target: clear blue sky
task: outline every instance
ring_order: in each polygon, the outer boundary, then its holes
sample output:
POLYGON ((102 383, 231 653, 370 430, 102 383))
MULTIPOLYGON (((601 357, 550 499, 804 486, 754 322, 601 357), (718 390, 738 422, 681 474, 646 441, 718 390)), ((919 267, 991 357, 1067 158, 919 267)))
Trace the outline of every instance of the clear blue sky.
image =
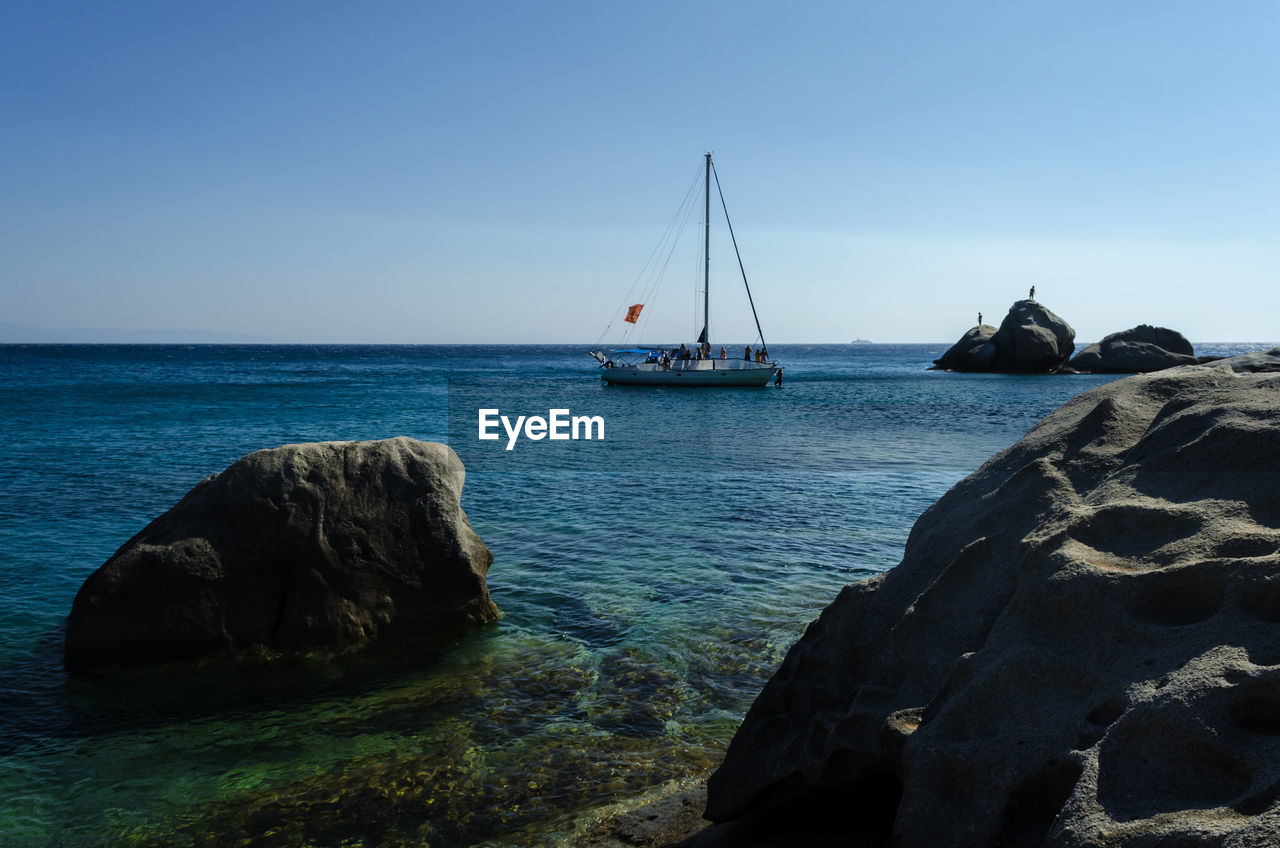
MULTIPOLYGON (((9 2, 0 3, 0 322, 47 327, 190 328, 329 342, 570 342, 596 339, 652 249, 708 149, 713 151, 770 341, 952 341, 982 313, 993 324, 1029 286, 1086 341, 1144 321, 1174 327, 1196 341, 1280 340, 1280 4, 1269 2, 641 2, 9 2)), ((691 273, 663 285, 673 302, 653 326, 679 342, 693 326, 691 273)), ((715 318, 720 341, 749 336, 725 313, 715 318)), ((732 257, 717 252, 716 280, 728 280, 732 257)))

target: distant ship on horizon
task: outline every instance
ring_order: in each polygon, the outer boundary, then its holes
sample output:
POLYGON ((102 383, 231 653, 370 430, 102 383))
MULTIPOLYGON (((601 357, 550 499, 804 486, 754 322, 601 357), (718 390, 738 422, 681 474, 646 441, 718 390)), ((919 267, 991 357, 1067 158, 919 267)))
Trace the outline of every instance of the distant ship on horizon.
POLYGON ((870 345, 874 343, 867 339, 857 338, 850 342, 851 345, 870 345))

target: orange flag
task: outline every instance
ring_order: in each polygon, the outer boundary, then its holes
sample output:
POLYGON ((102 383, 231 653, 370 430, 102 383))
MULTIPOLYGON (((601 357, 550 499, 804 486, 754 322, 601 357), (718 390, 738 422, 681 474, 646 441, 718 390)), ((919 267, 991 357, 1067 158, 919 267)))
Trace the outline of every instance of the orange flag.
POLYGON ((641 311, 643 308, 643 304, 635 304, 630 307, 624 320, 629 323, 636 324, 641 311))

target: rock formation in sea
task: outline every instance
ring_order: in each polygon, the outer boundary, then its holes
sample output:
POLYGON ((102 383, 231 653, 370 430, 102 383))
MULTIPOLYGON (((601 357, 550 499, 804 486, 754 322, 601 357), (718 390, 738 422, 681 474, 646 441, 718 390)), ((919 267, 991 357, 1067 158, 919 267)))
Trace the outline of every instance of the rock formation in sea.
POLYGON ((1198 363, 1192 344, 1175 330, 1143 324, 1124 331, 1108 335, 1072 358, 1064 369, 1080 373, 1147 373, 1171 367, 1198 363))
POLYGON ((992 340, 998 330, 995 326, 984 324, 979 324, 970 329, 934 363, 937 370, 945 370, 971 372, 981 372, 990 371, 995 360, 997 351, 992 340))
POLYGON ((1127 378, 1081 393, 944 495, 914 524, 901 564, 883 575, 847 586, 806 631, 751 708, 709 786, 708 819, 734 821, 767 803, 824 793, 829 804, 853 806, 862 791, 901 799, 883 807, 897 846, 1199 846, 1280 844, 1280 377, 1280 348, 1269 352, 1127 378))
POLYGON ((1067 322, 1034 300, 1024 299, 1013 303, 998 329, 985 324, 972 328, 935 363, 936 369, 959 371, 990 371, 1012 373, 1045 373, 1055 371, 1068 361, 1074 349, 1074 331, 1067 322))
POLYGON ((254 452, 198 484, 178 504, 149 524, 87 579, 76 596, 66 625, 65 660, 70 669, 245 655, 267 655, 352 646, 388 636, 429 634, 493 620, 498 616, 484 580, 493 556, 472 530, 459 503, 465 474, 461 461, 448 446, 402 438, 379 441, 307 443, 254 452))

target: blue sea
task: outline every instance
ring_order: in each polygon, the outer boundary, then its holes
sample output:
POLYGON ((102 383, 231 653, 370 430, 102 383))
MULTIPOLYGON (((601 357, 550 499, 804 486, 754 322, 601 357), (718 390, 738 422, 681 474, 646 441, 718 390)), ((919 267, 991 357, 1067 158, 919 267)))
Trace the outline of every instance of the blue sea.
MULTIPOLYGON (((963 375, 926 371, 944 345, 776 345, 770 352, 786 365, 782 388, 698 390, 605 386, 585 345, 507 346, 0 345, 0 828, 5 846, 404 846, 541 845, 566 843, 604 807, 714 767, 750 703, 791 645, 841 586, 895 566, 915 518, 945 491, 1073 395, 1111 377, 963 375), (379 439, 399 435, 451 443, 468 467, 462 506, 494 557, 488 583, 503 619, 448 645, 428 649, 381 646, 353 653, 181 674, 68 675, 61 666, 61 629, 79 585, 118 548, 203 478, 253 450, 304 441, 379 439), (515 417, 565 409, 604 420, 603 440, 479 441, 479 408, 515 417)), ((1238 353, 1265 345, 1200 345, 1199 353, 1238 353)))

